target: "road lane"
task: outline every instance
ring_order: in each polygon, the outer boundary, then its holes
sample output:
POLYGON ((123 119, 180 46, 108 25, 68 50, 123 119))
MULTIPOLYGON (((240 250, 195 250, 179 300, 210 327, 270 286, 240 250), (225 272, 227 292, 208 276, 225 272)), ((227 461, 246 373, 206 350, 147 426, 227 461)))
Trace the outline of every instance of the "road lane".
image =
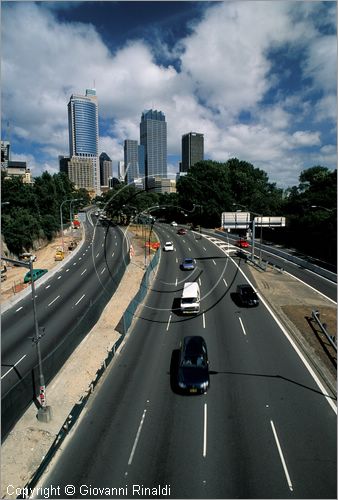
MULTIPOLYGON (((236 285, 245 281, 236 265, 209 242, 189 242, 191 251, 197 259, 206 253, 208 257, 199 261, 202 298, 201 313, 195 316, 181 316, 171 309, 180 294, 184 273, 178 270, 174 253, 162 254, 159 272, 128 341, 109 369, 100 389, 91 401, 85 415, 46 480, 44 485, 73 483, 78 488, 83 483, 95 486, 127 487, 130 498, 132 485, 141 484, 145 486, 170 485, 172 498, 334 498, 336 486, 336 416, 290 343, 263 304, 253 310, 239 307, 233 295, 236 285), (170 363, 173 352, 185 335, 203 335, 208 345, 211 385, 207 395, 192 397, 175 394, 170 385, 170 363), (246 327, 244 336, 241 322, 246 327)), ((179 258, 186 256, 186 241, 174 241, 179 258)))

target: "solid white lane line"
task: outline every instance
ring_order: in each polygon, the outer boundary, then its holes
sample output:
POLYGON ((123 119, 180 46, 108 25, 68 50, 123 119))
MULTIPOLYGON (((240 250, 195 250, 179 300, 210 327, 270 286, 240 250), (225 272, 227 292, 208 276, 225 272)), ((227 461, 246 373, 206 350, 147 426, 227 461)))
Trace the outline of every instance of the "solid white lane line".
POLYGON ((226 286, 228 286, 226 281, 223 277, 223 281, 226 286))
POLYGON ((23 310, 23 306, 19 307, 18 310, 17 308, 15 312, 19 312, 22 308, 23 310))
POLYGON ((242 320, 239 316, 238 320, 239 319, 241 325, 244 335, 248 335, 246 333, 246 331, 243 324, 242 320))
POLYGON ((283 467, 284 471, 287 481, 290 491, 293 491, 293 487, 290 478, 286 464, 281 448, 277 434, 275 429, 274 424, 272 420, 270 420, 270 422, 274 436, 278 450, 283 467))
POLYGON ((75 306, 79 304, 79 303, 85 296, 85 294, 83 294, 81 298, 75 303, 75 306))
POLYGON ((87 267, 81 274, 81 276, 87 271, 87 267))
POLYGON ((297 280, 311 289, 328 300, 334 304, 337 304, 337 302, 336 302, 332 299, 327 296, 310 285, 298 278, 290 273, 289 273, 286 271, 283 272, 288 275, 297 280))
POLYGON ((103 268, 103 269, 100 274, 102 275, 103 273, 106 269, 107 268, 103 268))
POLYGON ((204 407, 204 423, 203 442, 203 457, 205 457, 207 452, 207 405, 205 402, 204 407))
POLYGON ((205 330, 205 313, 202 314, 203 323, 203 327, 205 330))
POLYGON ((136 436, 132 450, 128 461, 128 465, 130 465, 132 462, 133 458, 136 448, 139 438, 144 421, 147 410, 145 409, 142 416, 136 436))
POLYGON ((53 301, 48 304, 48 307, 54 303, 59 297, 60 299, 60 295, 59 295, 54 299, 53 300, 53 301))
POLYGON ((170 324, 172 316, 171 314, 170 314, 166 329, 168 332, 170 324))
POLYGON ((176 287, 178 283, 178 278, 176 278, 175 285, 176 287))
POLYGON ((3 375, 1 376, 1 380, 21 362, 27 355, 25 354, 3 375))

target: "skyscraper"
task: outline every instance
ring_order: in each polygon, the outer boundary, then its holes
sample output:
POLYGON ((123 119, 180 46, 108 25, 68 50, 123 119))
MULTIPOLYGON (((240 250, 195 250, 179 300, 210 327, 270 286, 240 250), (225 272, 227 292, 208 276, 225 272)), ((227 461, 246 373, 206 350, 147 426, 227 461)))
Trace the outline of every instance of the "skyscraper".
POLYGON ((134 181, 134 179, 139 177, 138 160, 138 144, 137 140, 132 140, 128 139, 124 141, 124 162, 126 171, 127 181, 128 184, 134 181))
POLYGON ((104 152, 103 151, 100 155, 99 159, 100 165, 100 185, 105 187, 109 186, 109 179, 112 178, 112 161, 110 157, 104 152))
POLYGON ((142 113, 140 127, 140 144, 144 146, 145 165, 146 186, 148 177, 155 177, 167 178, 167 126, 163 112, 155 110, 147 110, 142 113))
POLYGON ((204 138, 203 134, 191 132, 182 136, 182 162, 180 168, 180 172, 188 172, 189 168, 199 161, 202 161, 204 158, 204 138))
POLYGON ((86 89, 86 96, 80 95, 72 95, 68 104, 69 143, 71 158, 75 157, 81 159, 85 159, 87 164, 87 159, 91 159, 93 166, 93 173, 92 188, 98 195, 100 192, 100 178, 98 152, 99 131, 98 124, 98 106, 96 93, 96 89, 86 89))

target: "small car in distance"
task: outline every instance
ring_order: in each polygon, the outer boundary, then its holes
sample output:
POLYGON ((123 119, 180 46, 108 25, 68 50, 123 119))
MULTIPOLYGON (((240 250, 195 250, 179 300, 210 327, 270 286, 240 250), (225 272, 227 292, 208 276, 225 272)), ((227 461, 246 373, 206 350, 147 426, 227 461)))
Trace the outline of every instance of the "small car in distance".
POLYGON ((177 384, 180 392, 185 392, 189 394, 202 394, 206 393, 210 385, 209 374, 209 365, 206 342, 202 336, 187 336, 183 338, 180 349, 177 378, 177 384))
POLYGON ((237 295, 240 302, 243 306, 253 307, 254 306, 258 306, 259 304, 259 299, 257 294, 254 290, 251 285, 247 284, 242 284, 237 286, 237 295))
POLYGON ((170 225, 173 226, 177 226, 177 223, 174 221, 172 221, 170 225))
POLYGON ((164 245, 163 247, 163 251, 173 251, 174 249, 173 243, 171 241, 167 241, 164 245))
POLYGON ((241 239, 239 240, 237 240, 235 244, 237 246, 240 248, 247 248, 251 245, 249 245, 248 241, 241 239))
POLYGON ((25 262, 29 262, 30 261, 35 262, 37 259, 36 255, 33 254, 29 252, 24 253, 20 254, 19 259, 20 260, 25 262))
POLYGON ((194 270, 195 268, 195 263, 194 259, 190 258, 184 258, 181 263, 180 265, 180 269, 185 271, 186 270, 194 270))
POLYGON ((181 235, 185 235, 187 231, 183 228, 180 228, 177 232, 177 234, 181 235))
MULTIPOLYGON (((33 281, 35 281, 49 271, 46 269, 34 269, 33 272, 33 281)), ((30 271, 28 271, 24 277, 24 283, 30 283, 32 280, 30 271)))

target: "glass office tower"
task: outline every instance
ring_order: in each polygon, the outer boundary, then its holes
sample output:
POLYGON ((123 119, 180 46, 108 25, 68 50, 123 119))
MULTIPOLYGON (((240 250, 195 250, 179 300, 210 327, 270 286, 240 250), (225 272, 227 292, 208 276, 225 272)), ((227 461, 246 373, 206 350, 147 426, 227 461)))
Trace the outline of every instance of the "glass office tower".
POLYGON ((188 172, 189 168, 199 161, 202 161, 204 158, 204 135, 199 133, 191 132, 182 136, 182 160, 180 170, 182 172, 188 172))
POLYGON ((146 185, 149 177, 156 177, 167 178, 167 126, 163 112, 155 110, 147 110, 142 113, 140 127, 140 144, 144 146, 145 169, 146 185))
POLYGON ((130 184, 135 179, 139 177, 138 158, 138 144, 137 140, 132 140, 128 139, 124 141, 124 162, 126 169, 127 183, 130 184))
POLYGON ((72 95, 68 104, 69 143, 70 151, 70 158, 74 157, 86 159, 91 158, 93 165, 93 171, 94 175, 93 182, 93 189, 98 195, 100 192, 100 177, 98 151, 99 134, 98 121, 98 106, 96 93, 95 89, 86 89, 86 96, 80 95, 72 95))

